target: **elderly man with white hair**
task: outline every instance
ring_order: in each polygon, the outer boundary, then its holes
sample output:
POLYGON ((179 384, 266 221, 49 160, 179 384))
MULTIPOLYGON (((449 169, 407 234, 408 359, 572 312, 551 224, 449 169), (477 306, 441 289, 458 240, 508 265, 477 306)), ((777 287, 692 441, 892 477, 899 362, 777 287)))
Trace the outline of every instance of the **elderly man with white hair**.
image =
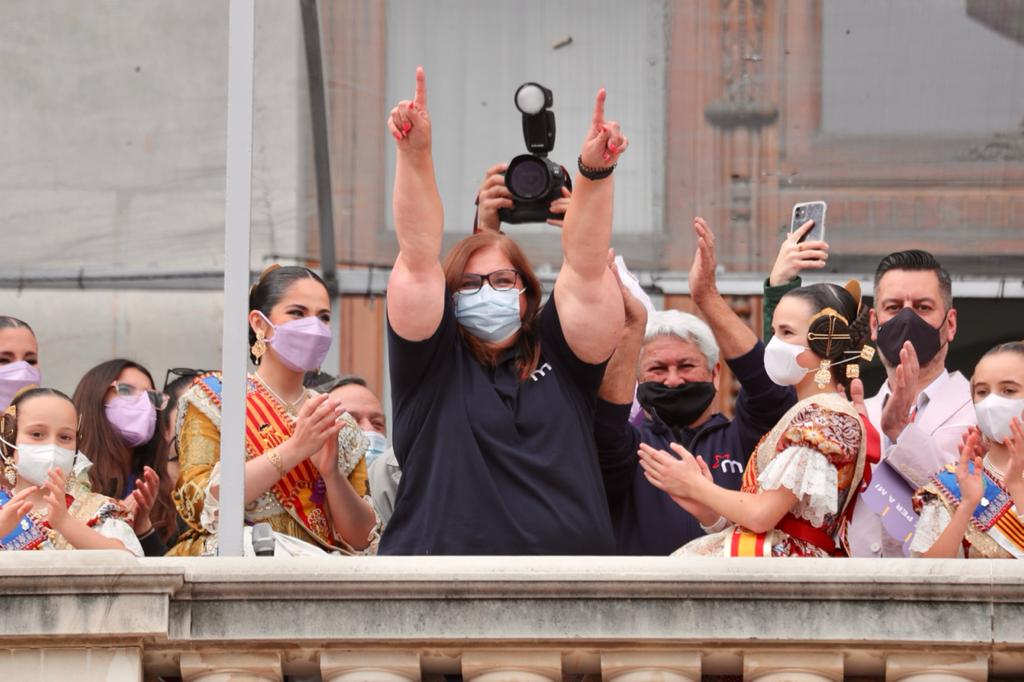
POLYGON ((636 454, 641 441, 670 453, 669 442, 680 443, 697 458, 707 476, 722 486, 738 490, 749 455, 762 437, 796 401, 791 387, 777 386, 764 371, 764 346, 718 292, 715 280, 714 236, 702 218, 694 218, 698 247, 690 274, 691 296, 708 323, 691 314, 673 310, 657 311, 648 318, 644 307, 622 287, 628 324, 609 363, 599 393, 595 430, 604 481, 615 527, 618 553, 630 555, 666 555, 712 528, 703 525, 717 523, 719 516, 691 505, 692 513, 647 481, 636 454), (741 386, 732 421, 715 409, 721 378, 720 357, 727 363, 741 386), (642 420, 632 425, 629 418, 634 391, 643 409, 642 420))

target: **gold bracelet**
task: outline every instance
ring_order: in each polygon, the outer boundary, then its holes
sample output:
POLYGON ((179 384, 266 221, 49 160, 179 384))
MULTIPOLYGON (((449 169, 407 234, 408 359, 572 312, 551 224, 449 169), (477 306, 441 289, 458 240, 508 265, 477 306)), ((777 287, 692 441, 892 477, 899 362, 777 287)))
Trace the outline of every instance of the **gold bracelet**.
POLYGON ((277 470, 280 478, 284 478, 287 473, 280 455, 276 448, 273 448, 264 453, 267 458, 277 470))

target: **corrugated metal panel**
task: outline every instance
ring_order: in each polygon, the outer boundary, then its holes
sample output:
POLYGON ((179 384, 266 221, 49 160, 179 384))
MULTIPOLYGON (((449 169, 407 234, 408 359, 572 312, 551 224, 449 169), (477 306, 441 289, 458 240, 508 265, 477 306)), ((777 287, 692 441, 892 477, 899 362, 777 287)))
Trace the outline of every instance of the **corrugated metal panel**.
MULTIPOLYGON (((630 149, 616 173, 615 233, 643 234, 662 230, 666 44, 663 3, 596 0, 499 2, 391 0, 388 17, 388 102, 412 98, 415 66, 423 64, 427 73, 430 111, 434 127, 434 155, 449 232, 470 232, 474 211, 473 201, 486 168, 524 152, 519 113, 513 102, 514 91, 523 82, 534 80, 553 90, 558 132, 552 159, 574 170, 576 157, 591 117, 594 96, 601 85, 608 89, 607 116, 620 121, 630 140, 630 149), (555 43, 571 36, 572 43, 556 49, 555 43)), ((388 184, 393 184, 394 152, 389 149, 388 184)), ((550 228, 516 228, 519 233, 550 228)))

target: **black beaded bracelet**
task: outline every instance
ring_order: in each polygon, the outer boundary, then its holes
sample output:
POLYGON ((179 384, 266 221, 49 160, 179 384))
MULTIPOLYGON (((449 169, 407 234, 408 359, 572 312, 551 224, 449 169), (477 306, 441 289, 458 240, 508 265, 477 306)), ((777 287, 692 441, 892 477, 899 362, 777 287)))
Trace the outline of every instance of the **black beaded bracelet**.
POLYGON ((615 169, 617 164, 614 164, 608 167, 600 168, 591 167, 583 163, 581 154, 578 158, 578 168, 581 175, 590 180, 600 180, 608 177, 615 169))

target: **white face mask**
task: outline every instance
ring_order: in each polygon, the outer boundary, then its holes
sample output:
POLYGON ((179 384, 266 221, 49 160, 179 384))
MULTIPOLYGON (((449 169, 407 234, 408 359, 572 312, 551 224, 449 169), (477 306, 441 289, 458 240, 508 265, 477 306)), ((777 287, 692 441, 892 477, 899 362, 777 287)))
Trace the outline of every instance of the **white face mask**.
POLYGON ((362 433, 367 437, 369 444, 365 456, 366 463, 368 467, 387 450, 387 440, 385 436, 376 431, 366 430, 362 433))
POLYGON ((990 394, 974 405, 978 425, 983 434, 992 441, 1002 444, 1005 439, 1012 436, 1010 425, 1012 419, 1016 417, 1024 420, 1022 413, 1024 409, 1024 399, 1012 399, 994 394, 990 394))
POLYGON ((66 477, 71 475, 76 454, 74 451, 59 447, 53 444, 23 444, 17 446, 18 459, 15 466, 19 476, 34 485, 42 485, 46 483, 49 471, 54 468, 60 469, 66 477))
POLYGON ((801 381, 806 373, 811 371, 799 365, 796 359, 803 351, 808 350, 806 347, 782 341, 774 335, 764 350, 764 363, 766 372, 771 380, 778 385, 783 386, 795 385, 801 381))

